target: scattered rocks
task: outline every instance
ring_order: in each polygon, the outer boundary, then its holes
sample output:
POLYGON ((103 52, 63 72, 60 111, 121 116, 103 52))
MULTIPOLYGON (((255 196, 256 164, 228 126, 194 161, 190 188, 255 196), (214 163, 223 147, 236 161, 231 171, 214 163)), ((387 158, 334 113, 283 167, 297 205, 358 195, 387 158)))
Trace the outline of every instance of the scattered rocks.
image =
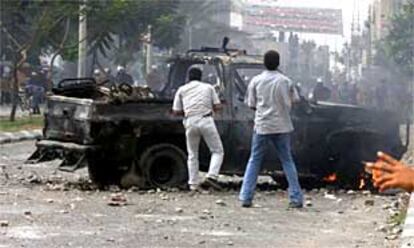
POLYGON ((384 238, 387 240, 396 240, 398 237, 398 235, 389 235, 384 238))
POLYGON ((27 182, 28 182, 32 184, 40 184, 41 182, 41 181, 40 177, 34 174, 31 174, 26 178, 27 182))
POLYGON ((333 194, 331 194, 327 192, 324 193, 324 198, 332 200, 337 200, 337 197, 333 194))
POLYGON ((365 190, 361 192, 363 193, 361 194, 366 195, 371 195, 371 192, 369 190, 365 190))
POLYGON ((175 212, 178 213, 183 213, 183 209, 178 207, 176 209, 175 207, 175 212))
POLYGON ((210 215, 211 213, 212 212, 207 209, 204 209, 202 212, 203 214, 210 215))
POLYGON ((376 231, 383 232, 385 232, 383 233, 387 232, 388 229, 386 225, 383 225, 379 226, 377 229, 376 227, 376 231))
POLYGON ((218 200, 217 199, 215 203, 218 205, 222 206, 226 206, 226 203, 221 199, 218 200))
POLYGON ((364 205, 367 206, 374 206, 375 201, 372 199, 368 199, 364 201, 364 205))
POLYGON ((9 226, 9 222, 6 220, 1 220, 0 223, 0 227, 8 227, 9 226))
POLYGON ((113 193, 115 194, 111 194, 110 201, 108 203, 109 206, 123 206, 127 205, 127 199, 125 195, 121 193, 113 193))
POLYGON ((305 206, 308 207, 312 207, 313 205, 312 201, 310 200, 306 200, 305 202, 305 206))

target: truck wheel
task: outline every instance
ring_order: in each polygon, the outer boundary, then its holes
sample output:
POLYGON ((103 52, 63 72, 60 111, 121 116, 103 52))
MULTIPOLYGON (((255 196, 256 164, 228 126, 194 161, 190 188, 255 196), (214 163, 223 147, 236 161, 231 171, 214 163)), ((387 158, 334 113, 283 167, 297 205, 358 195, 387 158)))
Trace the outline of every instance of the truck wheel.
POLYGON ((180 186, 186 183, 188 176, 186 161, 186 155, 180 148, 175 145, 167 143, 164 143, 151 146, 144 151, 140 157, 139 163, 144 173, 145 177, 151 186, 163 188, 164 187, 173 187, 180 186))

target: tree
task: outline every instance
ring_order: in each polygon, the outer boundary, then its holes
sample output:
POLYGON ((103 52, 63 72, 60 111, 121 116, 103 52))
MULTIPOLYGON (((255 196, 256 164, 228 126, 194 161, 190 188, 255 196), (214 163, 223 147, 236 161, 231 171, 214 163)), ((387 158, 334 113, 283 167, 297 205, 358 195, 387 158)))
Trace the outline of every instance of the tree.
POLYGON ((386 56, 392 59, 395 64, 398 65, 402 72, 410 76, 414 76, 414 1, 412 0, 404 6, 402 11, 392 18, 391 24, 389 28, 389 32, 382 43, 379 47, 379 50, 383 50, 386 56))
POLYGON ((77 31, 79 15, 84 14, 88 16, 88 34, 86 38, 90 44, 89 51, 93 53, 100 51, 105 57, 107 51, 115 46, 118 54, 117 59, 124 63, 133 58, 132 54, 141 48, 141 36, 147 29, 148 25, 152 25, 154 29, 153 42, 160 47, 169 48, 179 43, 179 36, 183 17, 177 14, 178 0, 141 0, 133 1, 115 0, 111 1, 103 0, 88 1, 42 0, 19 0, 14 1, 1 1, 1 39, 2 45, 1 53, 14 64, 15 77, 13 85, 13 107, 9 120, 14 120, 17 103, 18 82, 17 77, 17 72, 30 57, 34 62, 42 52, 53 54, 50 67, 53 68, 53 62, 59 54, 65 59, 72 60, 77 58, 78 33, 77 31), (79 3, 86 3, 85 13, 80 13, 79 3))

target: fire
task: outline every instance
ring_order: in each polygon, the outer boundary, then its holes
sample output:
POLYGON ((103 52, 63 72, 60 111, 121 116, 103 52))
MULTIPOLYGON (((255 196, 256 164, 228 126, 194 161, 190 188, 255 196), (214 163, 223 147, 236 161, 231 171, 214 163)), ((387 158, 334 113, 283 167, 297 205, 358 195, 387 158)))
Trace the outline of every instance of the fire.
POLYGON ((332 173, 334 174, 331 174, 327 176, 326 176, 322 179, 327 182, 335 182, 337 180, 337 176, 336 173, 332 173))
POLYGON ((363 189, 364 188, 366 184, 364 178, 361 178, 360 181, 359 185, 359 189, 363 189))

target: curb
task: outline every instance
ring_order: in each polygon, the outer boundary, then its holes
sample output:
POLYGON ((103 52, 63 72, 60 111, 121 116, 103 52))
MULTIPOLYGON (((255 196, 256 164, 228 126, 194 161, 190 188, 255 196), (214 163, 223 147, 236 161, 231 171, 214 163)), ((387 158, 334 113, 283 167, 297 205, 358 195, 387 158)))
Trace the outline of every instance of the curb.
POLYGON ((4 144, 11 143, 28 140, 34 140, 42 137, 42 130, 40 129, 37 129, 33 130, 25 130, 17 132, 0 132, 0 144, 4 144))
POLYGON ((414 247, 414 194, 411 194, 410 197, 409 207, 408 207, 405 221, 403 231, 401 235, 401 248, 403 248, 414 247))

